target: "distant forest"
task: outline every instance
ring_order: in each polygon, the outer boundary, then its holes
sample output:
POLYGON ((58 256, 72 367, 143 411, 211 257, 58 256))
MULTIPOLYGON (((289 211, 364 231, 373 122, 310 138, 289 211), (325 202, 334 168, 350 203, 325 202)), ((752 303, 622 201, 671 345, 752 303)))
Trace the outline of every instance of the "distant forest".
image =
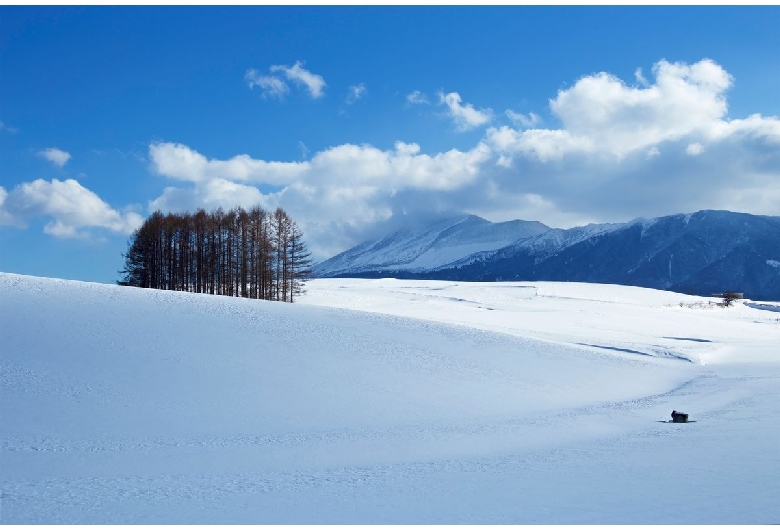
POLYGON ((256 206, 247 211, 238 207, 226 212, 220 208, 210 213, 200 208, 195 214, 163 214, 159 211, 152 214, 130 238, 119 285, 291 302, 303 292, 304 283, 310 272, 310 255, 299 228, 283 209, 277 208, 272 214, 256 206))

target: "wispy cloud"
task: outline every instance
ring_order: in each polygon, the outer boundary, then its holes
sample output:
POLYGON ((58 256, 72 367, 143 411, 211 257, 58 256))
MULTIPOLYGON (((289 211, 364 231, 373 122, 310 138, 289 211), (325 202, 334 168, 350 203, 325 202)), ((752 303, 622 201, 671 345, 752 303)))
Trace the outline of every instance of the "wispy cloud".
POLYGON ((14 127, 8 126, 8 125, 1 121, 0 122, 0 131, 5 131, 12 134, 16 134, 19 130, 14 127))
POLYGON ((68 152, 61 150, 57 148, 49 148, 38 151, 37 155, 40 157, 45 159, 61 168, 64 167, 71 157, 71 156, 68 152))
POLYGON ((445 94, 439 91, 440 104, 446 105, 449 110, 449 116, 455 121, 457 131, 465 131, 487 124, 492 118, 492 109, 484 109, 478 110, 474 108, 472 104, 461 105, 461 96, 456 92, 445 94))
POLYGON ((412 104, 430 104, 430 103, 426 95, 418 90, 415 90, 406 96, 407 103, 412 104))
POLYGON ((274 65, 270 67, 270 72, 280 72, 290 81, 298 85, 302 85, 308 90, 311 97, 315 99, 322 97, 324 94, 324 89, 326 85, 324 78, 303 68, 303 62, 297 61, 293 66, 281 65, 274 65))
POLYGON ((539 116, 532 112, 527 115, 521 114, 508 109, 506 112, 507 117, 515 124, 523 128, 532 128, 539 124, 541 120, 539 116))
POLYGON ((645 87, 649 86, 649 82, 647 80, 644 76, 641 68, 637 68, 635 72, 635 77, 637 81, 641 86, 645 87))
POLYGON ((289 88, 283 80, 273 76, 262 76, 257 70, 251 69, 245 73, 245 79, 250 89, 254 88, 256 86, 262 90, 262 97, 274 97, 279 99, 283 99, 285 95, 289 92, 289 88))
POLYGON ((367 89, 364 83, 360 83, 359 85, 354 85, 349 87, 347 96, 345 102, 349 105, 362 98, 367 93, 367 89))

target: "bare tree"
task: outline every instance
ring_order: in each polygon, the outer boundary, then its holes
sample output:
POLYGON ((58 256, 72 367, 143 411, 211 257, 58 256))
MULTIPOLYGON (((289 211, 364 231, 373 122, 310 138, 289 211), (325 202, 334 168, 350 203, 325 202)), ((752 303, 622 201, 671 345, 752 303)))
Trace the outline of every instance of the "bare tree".
POLYGON ((303 292, 304 281, 309 275, 310 257, 300 229, 282 208, 278 208, 271 214, 258 207, 247 210, 237 207, 227 212, 219 208, 209 214, 200 208, 195 214, 164 214, 155 212, 131 235, 119 284, 138 287, 196 292, 291 302, 303 292))

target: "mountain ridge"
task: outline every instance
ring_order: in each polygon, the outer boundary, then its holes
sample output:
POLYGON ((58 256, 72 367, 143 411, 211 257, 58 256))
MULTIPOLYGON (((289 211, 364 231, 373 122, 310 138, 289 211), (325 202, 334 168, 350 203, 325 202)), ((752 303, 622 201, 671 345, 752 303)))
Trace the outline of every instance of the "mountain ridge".
POLYGON ((780 300, 780 269, 772 264, 780 261, 780 217, 766 216, 720 210, 702 210, 697 212, 650 218, 640 217, 624 223, 591 224, 567 229, 550 228, 538 222, 518 220, 495 224, 475 216, 464 216, 434 223, 421 232, 397 231, 376 242, 363 243, 315 266, 313 271, 317 277, 384 277, 477 281, 578 281, 632 285, 703 295, 730 290, 741 292, 754 299, 780 300), (376 246, 385 249, 384 253, 375 252, 376 246), (388 253, 395 258, 391 260, 384 258, 388 253))
POLYGON ((449 264, 476 252, 501 248, 528 235, 546 231, 550 228, 538 222, 517 220, 500 223, 492 223, 475 215, 464 215, 440 220, 421 230, 401 229, 375 241, 366 241, 314 266, 315 275, 325 277, 354 272, 368 272, 378 270, 394 270, 399 269, 421 271, 449 264))

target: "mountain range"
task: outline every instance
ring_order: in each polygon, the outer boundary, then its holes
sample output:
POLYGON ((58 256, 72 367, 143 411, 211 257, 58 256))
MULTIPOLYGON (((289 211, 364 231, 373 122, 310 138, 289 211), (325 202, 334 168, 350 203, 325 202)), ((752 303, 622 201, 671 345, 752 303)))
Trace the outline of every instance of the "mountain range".
POLYGON ((377 241, 365 242, 314 266, 314 277, 385 277, 471 281, 569 281, 631 285, 708 296, 728 290, 744 293, 747 298, 763 300, 780 300, 780 218, 725 211, 705 210, 690 214, 679 214, 649 219, 641 218, 625 223, 595 224, 567 229, 555 229, 534 221, 514 221, 494 223, 473 215, 444 219, 421 229, 399 230, 377 241))

